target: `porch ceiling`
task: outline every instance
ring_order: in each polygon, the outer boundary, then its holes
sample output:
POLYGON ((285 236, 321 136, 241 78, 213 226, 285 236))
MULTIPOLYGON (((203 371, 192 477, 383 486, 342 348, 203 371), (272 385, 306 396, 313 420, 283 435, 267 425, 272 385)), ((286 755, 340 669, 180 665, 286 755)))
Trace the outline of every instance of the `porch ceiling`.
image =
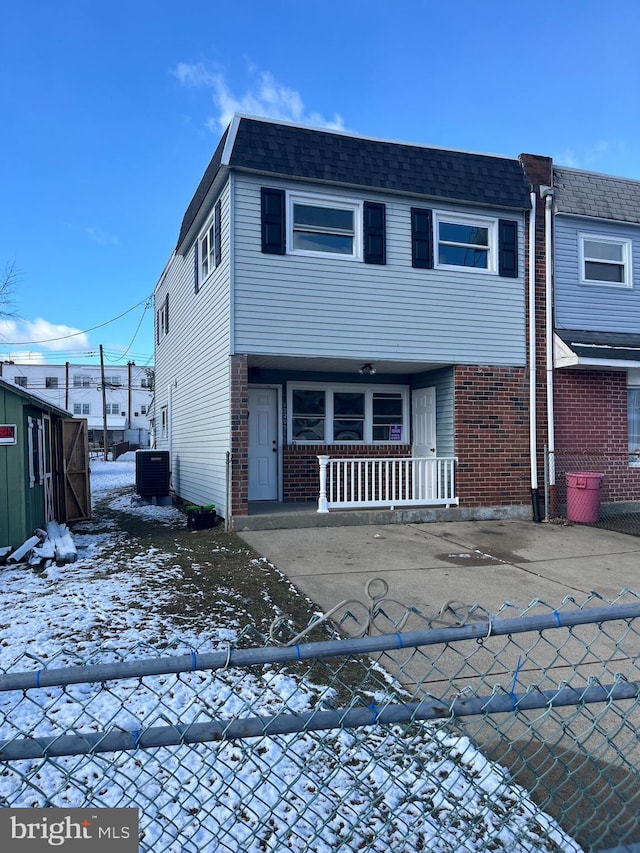
POLYGON ((411 374, 423 372, 446 366, 444 363, 403 361, 378 360, 371 356, 366 358, 355 359, 341 358, 325 358, 265 355, 248 355, 248 366, 268 370, 275 370, 341 373, 359 375, 359 369, 364 364, 371 364, 377 374, 411 374))

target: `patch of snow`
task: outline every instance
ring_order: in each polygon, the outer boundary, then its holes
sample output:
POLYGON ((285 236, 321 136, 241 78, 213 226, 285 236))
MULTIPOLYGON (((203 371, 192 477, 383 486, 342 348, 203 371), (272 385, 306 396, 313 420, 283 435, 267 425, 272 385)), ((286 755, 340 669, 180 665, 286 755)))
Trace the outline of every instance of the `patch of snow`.
MULTIPOLYGON (((487 838, 495 851, 579 853, 580 847, 534 805, 527 792, 512 783, 503 769, 486 759, 468 740, 425 724, 408 727, 378 727, 205 744, 105 755, 18 762, 0 775, 0 806, 139 806, 143 849, 177 853, 217 849, 216 844, 248 853, 265 849, 325 853, 366 849, 397 852, 421 849, 443 851, 486 849, 487 838)), ((0 616, 0 669, 18 671, 200 651, 225 650, 238 639, 233 611, 225 624, 213 625, 205 632, 191 628, 187 617, 160 616, 157 610, 181 572, 171 553, 152 546, 120 565, 117 556, 118 529, 98 532, 86 521, 76 531, 77 562, 39 572, 23 566, 2 568, 3 606, 0 616)), ((281 713, 303 712, 335 700, 335 691, 270 667, 244 671, 232 669, 69 686, 0 694, 0 739, 75 731, 99 731, 117 726, 133 732, 142 727, 281 713)), ((92 494, 101 497, 135 482, 135 460, 128 454, 114 462, 92 461, 92 494)), ((149 515, 165 525, 177 520, 174 507, 135 507, 127 497, 117 497, 108 504, 113 511, 149 515)), ((263 558, 254 561, 259 567, 271 565, 263 558)))

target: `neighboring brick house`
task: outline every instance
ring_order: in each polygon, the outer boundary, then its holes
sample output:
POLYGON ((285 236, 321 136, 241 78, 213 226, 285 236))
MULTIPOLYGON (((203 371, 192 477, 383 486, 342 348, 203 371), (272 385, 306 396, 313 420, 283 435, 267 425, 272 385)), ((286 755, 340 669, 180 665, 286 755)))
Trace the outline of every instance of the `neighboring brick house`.
POLYGON ((558 487, 563 488, 562 475, 568 463, 575 467, 584 453, 584 464, 598 466, 598 471, 604 473, 603 496, 605 501, 640 500, 640 182, 581 170, 554 167, 554 268, 555 350, 554 357, 555 445, 559 470, 558 487))
MULTIPOLYGON (((237 115, 223 136, 183 218, 177 244, 156 287, 156 446, 170 450, 174 492, 193 504, 215 503, 221 515, 247 516, 254 501, 292 502, 319 497, 319 457, 328 458, 328 506, 455 505, 473 511, 530 516, 532 479, 541 468, 541 455, 529 428, 531 391, 527 361, 528 222, 531 205, 530 187, 520 160, 385 141, 237 115)), ((544 212, 537 217, 536 239, 543 242, 544 212)), ((544 402, 544 372, 534 395, 544 402)))

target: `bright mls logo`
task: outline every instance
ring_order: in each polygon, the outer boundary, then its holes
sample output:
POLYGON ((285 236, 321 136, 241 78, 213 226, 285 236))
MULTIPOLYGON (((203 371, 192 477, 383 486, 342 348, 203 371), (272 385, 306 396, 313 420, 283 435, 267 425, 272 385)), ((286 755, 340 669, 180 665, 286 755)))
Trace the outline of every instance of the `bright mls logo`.
POLYGON ((138 853, 138 810, 127 808, 99 809, 14 809, 0 809, 0 848, 3 852, 38 853, 58 848, 71 853, 75 851, 86 853, 90 841, 92 853, 138 853))

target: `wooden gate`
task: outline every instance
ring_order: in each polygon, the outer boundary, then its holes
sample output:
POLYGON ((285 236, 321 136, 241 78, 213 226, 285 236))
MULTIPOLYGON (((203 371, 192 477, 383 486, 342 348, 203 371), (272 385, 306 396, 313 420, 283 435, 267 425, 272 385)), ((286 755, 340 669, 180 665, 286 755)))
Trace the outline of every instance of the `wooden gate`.
POLYGON ((89 467, 87 420, 74 418, 62 420, 62 443, 64 479, 64 495, 65 521, 70 522, 91 518, 90 472, 89 467))

